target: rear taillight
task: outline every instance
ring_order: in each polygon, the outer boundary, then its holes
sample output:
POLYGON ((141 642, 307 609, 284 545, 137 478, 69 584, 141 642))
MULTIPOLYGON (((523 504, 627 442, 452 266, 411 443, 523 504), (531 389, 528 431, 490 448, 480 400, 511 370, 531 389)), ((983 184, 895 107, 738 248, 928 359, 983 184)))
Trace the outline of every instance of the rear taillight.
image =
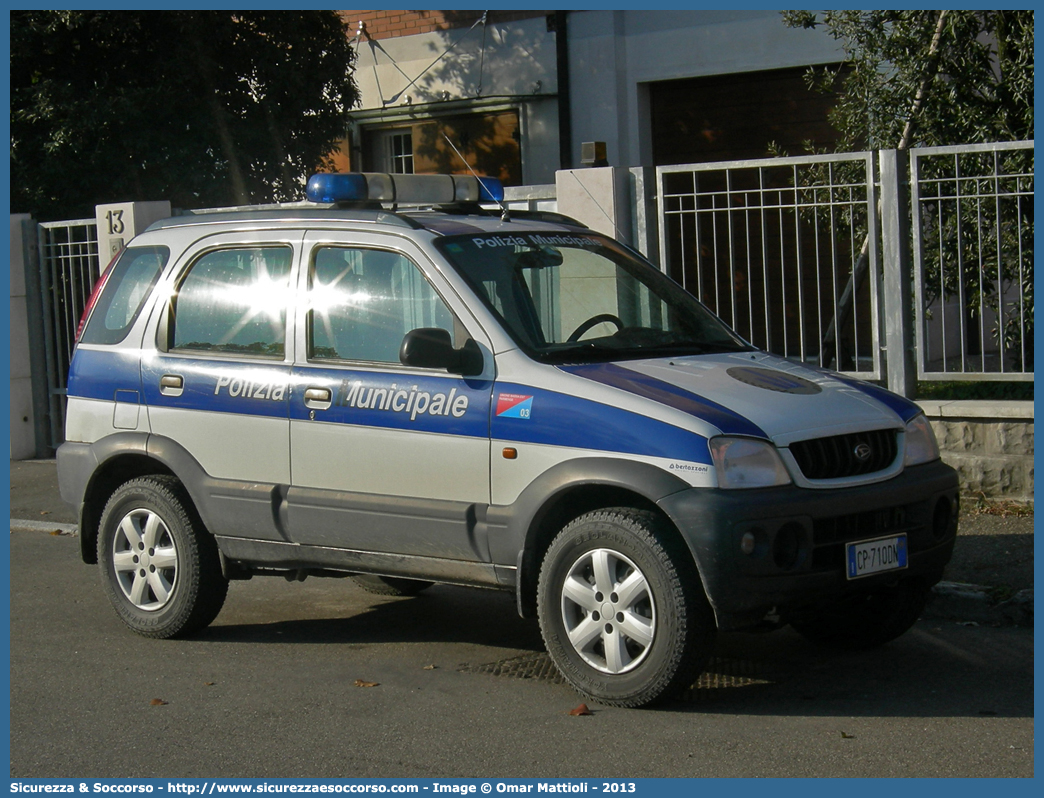
POLYGON ((79 342, 81 336, 87 321, 107 281, 113 270, 113 266, 122 254, 125 248, 121 248, 109 263, 100 276, 94 287, 79 321, 74 341, 74 344, 79 342))

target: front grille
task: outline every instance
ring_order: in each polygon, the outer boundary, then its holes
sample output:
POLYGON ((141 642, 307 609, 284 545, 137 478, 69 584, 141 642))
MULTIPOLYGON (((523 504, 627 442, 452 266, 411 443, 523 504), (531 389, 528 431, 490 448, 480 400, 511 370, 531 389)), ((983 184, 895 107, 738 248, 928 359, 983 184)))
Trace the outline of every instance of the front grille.
POLYGON ((810 480, 832 479, 870 474, 883 470, 893 463, 897 454, 897 432, 893 429, 868 431, 802 441, 791 443, 789 448, 804 476, 810 480), (865 457, 859 458, 861 453, 866 453, 865 457))

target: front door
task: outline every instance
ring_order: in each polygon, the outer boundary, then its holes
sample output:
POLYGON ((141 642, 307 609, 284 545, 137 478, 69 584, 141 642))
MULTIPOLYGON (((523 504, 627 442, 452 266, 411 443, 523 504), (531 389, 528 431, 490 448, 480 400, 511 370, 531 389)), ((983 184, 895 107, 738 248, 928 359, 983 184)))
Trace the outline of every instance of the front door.
POLYGON ((292 487, 289 496, 291 538, 298 544, 458 561, 489 562, 488 547, 477 516, 489 502, 489 414, 493 367, 487 344, 487 373, 478 378, 464 378, 441 369, 405 368, 397 355, 404 335, 412 329, 438 327, 449 331, 458 349, 470 336, 484 344, 474 322, 418 249, 401 240, 374 235, 355 237, 353 246, 330 241, 317 232, 308 237, 300 290, 306 298, 298 325, 307 339, 299 342, 290 412, 292 487))

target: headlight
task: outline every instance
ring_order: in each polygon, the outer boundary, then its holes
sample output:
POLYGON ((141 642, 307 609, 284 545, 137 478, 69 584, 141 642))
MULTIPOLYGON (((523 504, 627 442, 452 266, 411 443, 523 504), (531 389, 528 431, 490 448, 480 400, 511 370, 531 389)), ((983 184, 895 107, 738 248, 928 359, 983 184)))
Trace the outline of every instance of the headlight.
POLYGON ((747 438, 716 437, 709 441, 710 450, 716 468, 719 487, 733 489, 765 487, 790 483, 791 479, 774 445, 765 441, 747 438))
POLYGON ((923 414, 919 414, 906 425, 905 432, 905 449, 904 466, 910 466, 929 462, 938 459, 940 455, 939 448, 933 431, 929 422, 923 414))

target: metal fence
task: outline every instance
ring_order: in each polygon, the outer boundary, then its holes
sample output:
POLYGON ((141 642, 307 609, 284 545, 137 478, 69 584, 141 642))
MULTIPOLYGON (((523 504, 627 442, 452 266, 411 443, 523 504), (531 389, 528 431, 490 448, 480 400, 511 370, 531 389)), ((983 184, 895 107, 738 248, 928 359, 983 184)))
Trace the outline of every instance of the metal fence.
POLYGON ((661 167, 657 169, 658 199, 661 216, 660 243, 665 269, 749 341, 772 352, 804 362, 821 363, 872 380, 881 376, 878 313, 879 280, 868 264, 877 262, 877 210, 874 191, 874 156, 869 153, 661 167))
POLYGON ((887 370, 889 386, 910 393, 914 376, 924 380, 1033 380, 1033 142, 910 150, 908 171, 904 152, 889 151, 659 167, 656 171, 660 247, 664 269, 755 345, 789 358, 826 366, 866 379, 883 379, 887 370))
POLYGON ((56 448, 64 439, 64 429, 67 377, 77 327, 99 273, 97 229, 94 219, 41 223, 37 228, 41 281, 41 297, 44 343, 48 389, 51 446, 56 448))
POLYGON ((918 378, 926 380, 1033 380, 1033 236, 1034 142, 1012 143, 913 150, 910 163, 916 305, 921 310, 916 329, 918 378))

